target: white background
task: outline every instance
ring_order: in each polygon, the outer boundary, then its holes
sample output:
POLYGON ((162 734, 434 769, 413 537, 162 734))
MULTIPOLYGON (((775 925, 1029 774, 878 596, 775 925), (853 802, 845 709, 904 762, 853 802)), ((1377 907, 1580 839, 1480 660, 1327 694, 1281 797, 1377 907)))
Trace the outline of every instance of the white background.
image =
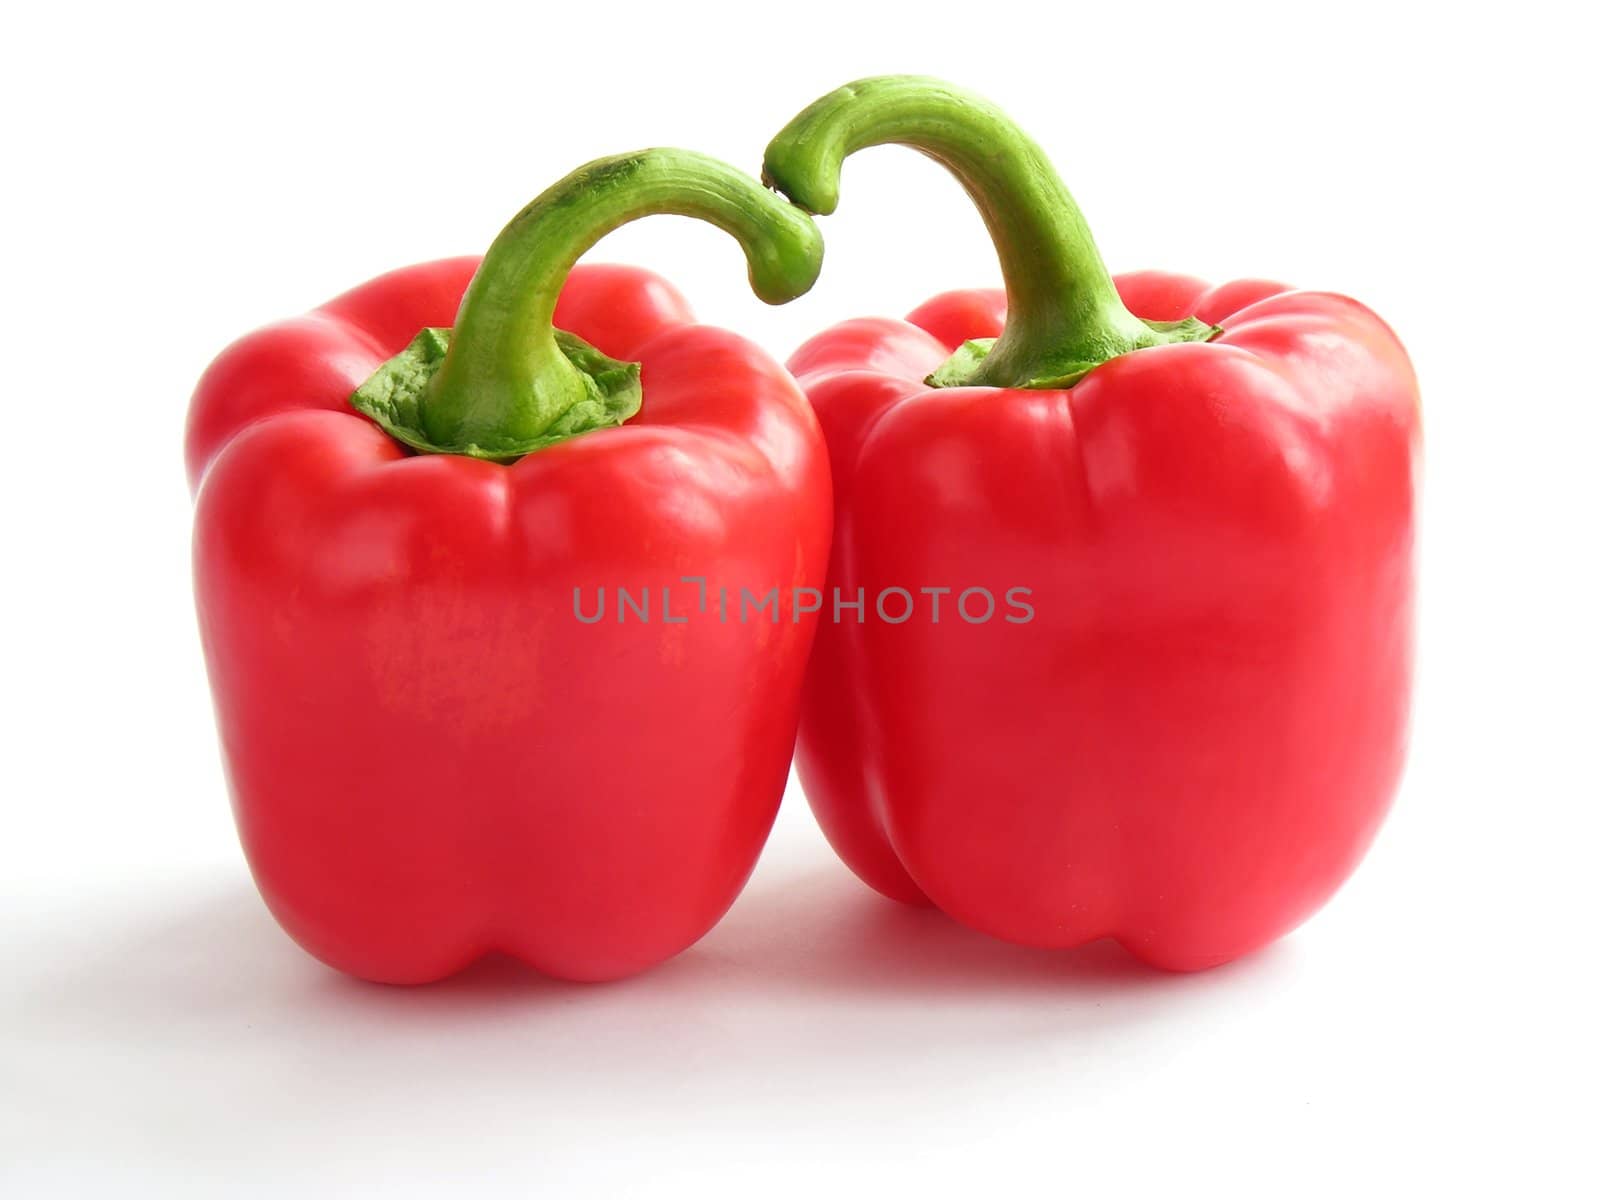
MULTIPOLYGON (((1336 4, 933 4, 551 5, 343 7, 21 5, 5 17, 3 244, 4 749, 0 787, 0 1188, 6 1196, 327 1194, 756 1195, 1148 1195, 1595 1194, 1596 648, 1597 278, 1593 6, 1336 4), (180 426, 192 381, 227 340, 400 263, 482 248, 526 199, 587 158, 649 144, 689 144, 754 169, 767 138, 813 96, 861 74, 940 73, 996 98, 1054 154, 1115 270, 1155 265, 1221 279, 1258 274, 1355 294, 1387 317, 1410 346, 1424 387, 1427 433, 1421 676, 1412 762, 1392 819, 1360 873, 1321 915, 1270 951, 1199 977, 1159 976, 1101 948, 1061 956, 1007 948, 872 896, 831 857, 794 786, 754 882, 723 924, 691 952, 637 981, 591 989, 494 968, 419 992, 364 986, 330 974, 281 936, 252 891, 229 819, 190 604, 180 426)), ((645 262, 678 281, 707 320, 741 329, 783 356, 806 334, 847 315, 902 312, 937 289, 997 280, 982 228, 953 181, 909 151, 883 148, 851 161, 819 288, 781 311, 753 300, 734 244, 707 226, 660 218, 611 237, 596 257, 645 262)))

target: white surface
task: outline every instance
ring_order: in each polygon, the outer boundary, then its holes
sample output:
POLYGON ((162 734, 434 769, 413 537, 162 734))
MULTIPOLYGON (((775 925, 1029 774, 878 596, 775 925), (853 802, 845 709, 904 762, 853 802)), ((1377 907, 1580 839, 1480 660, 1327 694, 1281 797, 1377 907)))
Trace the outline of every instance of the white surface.
MULTIPOLYGON (((593 24, 521 7, 276 5, 192 8, 28 6, 6 18, 6 188, 0 195, 5 355, 3 762, 0 766, 0 1193, 11 1196, 327 1194, 754 1195, 1174 1195, 1221 1186, 1231 1195, 1594 1194, 1596 728, 1596 270, 1591 8, 1530 2, 1476 16, 1470 6, 1127 6, 896 6, 594 6, 593 24), (1356 294, 1391 320, 1411 348, 1425 388, 1428 446, 1421 680, 1412 766, 1390 824, 1355 881, 1319 916, 1272 951, 1201 977, 1156 976, 1109 952, 1049 956, 1000 946, 874 898, 835 863, 793 787, 769 852, 726 922, 693 951, 644 979, 605 988, 563 987, 497 969, 413 993, 347 983, 302 956, 277 930, 251 891, 227 813, 188 594, 188 513, 178 442, 192 381, 228 339, 399 263, 481 248, 526 199, 585 158, 650 143, 691 144, 754 168, 768 136, 814 95, 857 75, 897 70, 939 73, 991 94, 1054 153, 1114 268, 1161 266, 1211 276, 1268 275, 1356 294)), ((910 152, 883 149, 851 161, 819 289, 781 311, 752 300, 731 241, 689 221, 656 220, 620 233, 596 255, 651 264, 681 283, 706 319, 745 330, 782 355, 809 331, 858 312, 901 312, 937 289, 996 278, 982 229, 954 183, 910 152)))

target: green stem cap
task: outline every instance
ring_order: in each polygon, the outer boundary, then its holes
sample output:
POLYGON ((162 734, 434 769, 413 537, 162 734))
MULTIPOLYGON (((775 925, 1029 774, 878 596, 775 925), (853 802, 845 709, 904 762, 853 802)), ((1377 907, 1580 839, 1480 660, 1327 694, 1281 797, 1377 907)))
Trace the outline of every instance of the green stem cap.
POLYGON ((763 178, 808 212, 827 215, 836 209, 842 160, 859 149, 887 143, 904 144, 930 156, 957 177, 981 213, 999 256, 1008 299, 1008 317, 1002 337, 968 342, 927 380, 933 386, 1069 387, 1096 366, 1130 351, 1169 343, 1208 340, 1221 330, 1194 318, 1176 322, 1145 322, 1124 307, 1078 207, 1041 149, 990 102, 939 80, 912 76, 889 76, 855 81, 817 100, 780 132, 766 150, 763 178))
POLYGON ((629 221, 653 214, 677 214, 709 221, 737 239, 746 253, 752 290, 766 303, 783 303, 809 291, 820 271, 823 243, 812 220, 741 172, 715 159, 689 151, 656 148, 594 161, 555 184, 522 210, 494 241, 463 297, 453 329, 424 329, 406 349, 386 363, 351 396, 351 404, 415 450, 508 461, 568 437, 621 424, 640 410, 639 364, 618 361, 552 324, 557 299, 575 261, 605 235, 629 221))

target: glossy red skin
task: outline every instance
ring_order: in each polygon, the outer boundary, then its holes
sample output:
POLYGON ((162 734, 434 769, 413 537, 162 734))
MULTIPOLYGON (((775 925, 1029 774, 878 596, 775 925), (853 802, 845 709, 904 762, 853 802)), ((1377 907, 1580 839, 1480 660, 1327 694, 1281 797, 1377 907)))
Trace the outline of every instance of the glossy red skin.
POLYGON ((489 952, 507 952, 556 977, 601 981, 643 970, 692 944, 720 918, 752 870, 784 790, 814 618, 742 624, 695 615, 694 574, 738 586, 818 587, 825 569, 831 514, 825 454, 811 410, 781 366, 732 333, 691 325, 686 301, 659 277, 628 267, 580 265, 569 277, 556 321, 614 357, 643 361, 644 408, 625 426, 579 436, 505 466, 449 455, 413 456, 346 404, 350 392, 424 325, 449 325, 477 260, 457 259, 401 270, 358 288, 310 314, 251 334, 224 352, 203 377, 190 408, 188 470, 198 489, 194 552, 198 612, 238 830, 261 894, 286 930, 317 958, 357 977, 400 984, 439 980, 489 952), (652 622, 615 622, 615 587, 652 589, 652 622), (588 626, 574 618, 574 588, 591 614, 600 585, 612 595, 605 621, 588 626), (666 586, 682 623, 662 623, 658 597, 666 586))
POLYGON ((999 335, 1006 311, 1003 291, 949 292, 900 320, 849 321, 807 342, 789 362, 821 419, 833 467, 836 525, 829 586, 868 594, 868 620, 821 627, 808 678, 796 758, 804 788, 832 845, 864 882, 900 901, 933 904, 969 926, 1016 943, 1063 948, 1111 935, 1146 962, 1174 970, 1204 969, 1252 951, 1301 923, 1349 876, 1375 835, 1399 779, 1406 741, 1412 656, 1414 502, 1420 450, 1417 384, 1403 348, 1380 319, 1352 300, 1251 280, 1211 288, 1191 278, 1144 272, 1117 279, 1126 304, 1146 320, 1196 316, 1225 328, 1217 340, 1143 350, 1103 364, 1068 391, 926 388, 921 381, 964 339, 999 335), (873 619, 871 597, 886 587, 989 587, 1001 614, 979 626, 952 619, 950 595, 935 626, 927 599, 898 627, 873 619), (1031 587, 1032 622, 1004 623, 1008 587, 1031 587))

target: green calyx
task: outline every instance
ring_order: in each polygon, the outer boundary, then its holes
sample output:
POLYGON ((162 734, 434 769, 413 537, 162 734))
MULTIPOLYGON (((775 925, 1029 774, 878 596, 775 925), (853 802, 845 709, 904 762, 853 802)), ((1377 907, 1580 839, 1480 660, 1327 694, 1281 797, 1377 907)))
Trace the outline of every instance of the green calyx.
POLYGON ((851 83, 817 100, 779 133, 766 150, 763 178, 802 208, 824 216, 836 209, 842 161, 857 150, 886 143, 904 144, 928 155, 955 175, 979 209, 995 245, 1007 291, 1009 316, 1002 337, 968 342, 927 378, 930 385, 1024 388, 1068 388, 1096 366, 1132 351, 1166 344, 1209 340, 1221 329, 1193 318, 1177 322, 1145 322, 1124 307, 1077 205, 1041 149, 990 102, 935 79, 891 75, 851 83))
POLYGON ((559 329, 553 331, 556 346, 575 369, 587 395, 560 413, 540 434, 515 441, 496 439, 490 444, 443 445, 432 442, 426 433, 422 408, 429 386, 446 360, 452 329, 425 327, 402 352, 382 365, 350 398, 350 403, 398 440, 423 453, 452 453, 498 461, 509 461, 549 445, 586 432, 622 424, 638 412, 643 401, 639 364, 612 359, 575 335, 559 329))
POLYGON ((746 254, 753 291, 767 303, 783 303, 809 291, 821 268, 822 242, 811 218, 725 163, 687 150, 652 149, 595 161, 558 182, 520 212, 493 242, 463 299, 453 329, 423 329, 406 349, 385 363, 351 395, 351 404, 400 441, 422 452, 460 454, 504 463, 567 438, 621 424, 639 412, 643 400, 639 364, 614 360, 573 334, 554 328, 552 318, 562 286, 576 260, 608 232, 642 216, 665 212, 704 219, 736 237, 746 254))
POLYGON ((1221 327, 1209 325, 1194 318, 1172 322, 1140 321, 1147 329, 1133 331, 1133 336, 1122 342, 1103 341, 1092 345, 1085 357, 1075 358, 1070 350, 1042 360, 1034 373, 1015 382, 989 359, 1002 338, 973 339, 965 342, 924 381, 932 387, 988 386, 1045 389, 1068 389, 1098 365, 1131 351, 1170 343, 1208 340, 1221 332, 1221 327))

